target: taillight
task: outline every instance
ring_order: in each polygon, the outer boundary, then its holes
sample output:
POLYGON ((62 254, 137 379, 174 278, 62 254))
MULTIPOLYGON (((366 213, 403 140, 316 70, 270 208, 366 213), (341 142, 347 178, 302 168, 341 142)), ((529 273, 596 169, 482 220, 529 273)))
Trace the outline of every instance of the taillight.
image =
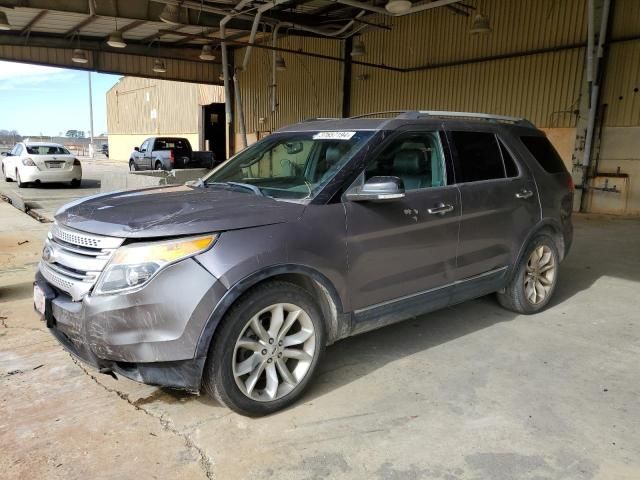
POLYGON ((79 160, 80 159, 74 158, 73 165, 76 166, 81 166, 81 164, 79 160))
POLYGON ((567 186, 570 192, 574 192, 575 190, 575 185, 572 177, 569 173, 569 175, 567 175, 567 186))
POLYGON ((23 165, 28 166, 36 166, 32 159, 30 158, 26 158, 22 160, 23 165))
POLYGON ((174 154, 173 150, 169 150, 169 160, 172 165, 174 162, 174 154))

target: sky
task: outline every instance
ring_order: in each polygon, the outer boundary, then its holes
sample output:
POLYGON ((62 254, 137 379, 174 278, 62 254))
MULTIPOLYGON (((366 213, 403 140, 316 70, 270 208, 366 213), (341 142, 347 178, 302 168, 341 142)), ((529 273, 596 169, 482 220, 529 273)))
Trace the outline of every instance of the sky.
MULTIPOLYGON (((19 63, 0 61, 0 130, 17 130, 20 135, 48 135, 52 136, 63 135, 70 129, 83 130, 89 135, 90 125, 88 75, 86 71, 56 68, 19 63)), ((106 93, 118 80, 121 76, 104 74, 92 73, 93 110, 94 120, 94 136, 107 132, 106 109, 106 93)))

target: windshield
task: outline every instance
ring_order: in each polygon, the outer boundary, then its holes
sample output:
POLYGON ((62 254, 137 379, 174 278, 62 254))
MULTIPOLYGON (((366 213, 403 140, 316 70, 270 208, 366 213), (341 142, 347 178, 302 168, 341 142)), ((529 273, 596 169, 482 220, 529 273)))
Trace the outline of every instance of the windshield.
POLYGON ((27 150, 28 154, 35 155, 69 155, 70 153, 66 148, 58 146, 52 145, 39 145, 35 146, 27 146, 27 150))
POLYGON ((262 194, 278 199, 302 200, 311 198, 334 176, 374 133, 370 131, 324 131, 320 132, 304 132, 273 134, 239 153, 203 179, 206 186, 227 184, 238 187, 244 183, 246 191, 257 190, 262 194))

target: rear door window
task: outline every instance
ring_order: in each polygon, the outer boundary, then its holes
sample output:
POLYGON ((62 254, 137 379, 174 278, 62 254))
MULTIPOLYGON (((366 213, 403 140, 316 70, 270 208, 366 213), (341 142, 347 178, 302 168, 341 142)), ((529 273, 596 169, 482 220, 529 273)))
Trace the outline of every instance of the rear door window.
POLYGON ((535 158, 545 171, 549 173, 561 173, 567 171, 562 159, 548 139, 542 136, 521 136, 520 138, 524 145, 535 158))
POLYGON ((450 133, 458 155, 457 183, 463 183, 505 178, 505 170, 500 149, 494 133, 482 132, 455 131, 450 133))

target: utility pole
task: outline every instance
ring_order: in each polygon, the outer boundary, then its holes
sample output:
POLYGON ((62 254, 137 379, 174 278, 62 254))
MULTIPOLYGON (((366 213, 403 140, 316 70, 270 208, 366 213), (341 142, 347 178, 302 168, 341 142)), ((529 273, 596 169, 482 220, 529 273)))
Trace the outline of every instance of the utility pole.
POLYGON ((88 74, 89 94, 89 101, 90 123, 90 136, 89 155, 94 159, 94 147, 93 142, 94 144, 93 135, 93 118, 92 95, 92 88, 91 77, 91 73, 89 70, 88 74))

